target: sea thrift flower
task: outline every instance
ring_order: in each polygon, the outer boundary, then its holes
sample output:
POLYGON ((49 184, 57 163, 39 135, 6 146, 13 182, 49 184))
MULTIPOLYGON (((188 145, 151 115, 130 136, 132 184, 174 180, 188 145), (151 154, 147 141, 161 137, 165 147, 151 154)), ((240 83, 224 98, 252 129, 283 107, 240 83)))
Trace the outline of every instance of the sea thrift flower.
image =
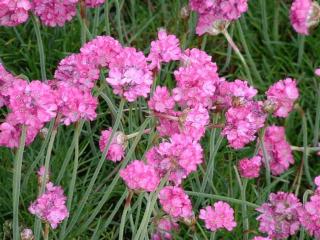
POLYGON ((33 240, 34 238, 33 231, 31 229, 27 228, 23 229, 23 230, 20 235, 21 239, 22 240, 33 240))
POLYGON ((262 162, 261 163, 261 158, 260 156, 256 156, 250 159, 246 158, 239 161, 238 168, 241 176, 245 178, 251 179, 259 177, 259 174, 262 162))
POLYGON ((181 218, 190 219, 193 215, 191 202, 188 196, 184 191, 183 189, 179 187, 167 186, 160 191, 159 196, 159 200, 163 210, 171 216, 175 218, 181 218))
POLYGON ((166 117, 162 117, 158 115, 157 116, 158 121, 157 130, 160 136, 163 137, 167 136, 171 136, 175 134, 179 134, 180 132, 179 120, 180 112, 170 111, 166 113, 166 114, 173 117, 173 118, 177 118, 175 120, 169 119, 166 117))
MULTIPOLYGON (((121 132, 116 132, 115 136, 114 137, 111 142, 111 144, 107 153, 107 159, 112 161, 115 162, 120 161, 123 159, 125 152, 125 141, 126 136, 121 132)), ((105 130, 101 132, 101 134, 99 142, 100 151, 103 153, 105 150, 109 140, 112 133, 112 128, 107 129, 109 130, 105 130)))
POLYGON ((160 179, 157 173, 153 167, 145 164, 141 161, 135 160, 133 162, 128 165, 125 169, 120 170, 120 175, 121 177, 126 183, 129 188, 135 190, 143 190, 149 192, 155 191, 160 183, 160 179))
POLYGON ((317 68, 315 71, 315 75, 319 77, 320 77, 320 68, 317 68))
POLYGON ((237 225, 234 219, 234 211, 230 206, 230 205, 222 201, 221 201, 214 203, 214 206, 208 206, 204 209, 201 209, 200 212, 199 218, 203 220, 204 220, 206 228, 214 232, 215 231, 224 228, 230 231, 237 225))
POLYGON ((55 186, 50 182, 46 184, 46 191, 40 196, 39 196, 37 200, 30 205, 29 209, 30 213, 34 214, 42 220, 49 223, 54 230, 60 223, 70 215, 66 206, 66 198, 63 192, 63 189, 59 186, 55 186))
POLYGON ((181 50, 179 45, 180 45, 178 38, 174 35, 168 35, 166 31, 162 28, 158 33, 158 40, 154 41, 151 42, 151 47, 150 52, 148 57, 148 61, 151 61, 150 68, 151 69, 155 69, 159 70, 161 67, 161 63, 167 63, 171 61, 179 60, 181 55, 181 50))
POLYGON ((252 239, 253 240, 273 240, 271 238, 267 237, 261 237, 257 236, 252 239))
POLYGON ((147 97, 150 92, 150 89, 153 82, 152 75, 151 71, 150 71, 145 57, 142 52, 138 52, 133 48, 124 48, 115 58, 110 65, 110 69, 108 78, 106 80, 112 87, 115 94, 119 95, 126 98, 129 102, 133 102, 139 97, 147 97))
POLYGON ((169 170, 170 172, 169 180, 174 182, 175 184, 179 185, 183 179, 187 177, 191 172, 196 171, 198 164, 201 164, 203 159, 203 151, 200 144, 189 136, 181 134, 175 134, 171 137, 169 142, 160 143, 160 145, 152 148, 148 151, 146 156, 148 164, 153 166, 157 171, 162 178, 169 170))
POLYGON ((175 104, 174 100, 173 99, 170 95, 169 90, 165 87, 157 86, 157 87, 154 92, 152 98, 149 100, 148 105, 150 109, 156 112, 164 113, 168 112, 174 108, 175 104))
POLYGON ((287 238, 291 235, 293 235, 299 230, 300 226, 299 218, 298 213, 302 210, 302 205, 299 200, 294 194, 290 193, 279 192, 277 193, 271 193, 269 196, 269 202, 264 204, 256 210, 261 213, 257 219, 260 223, 259 230, 264 233, 267 233, 270 238, 281 239, 287 238))
POLYGON ((10 26, 10 27, 19 25, 20 24, 27 21, 28 17, 29 17, 28 12, 31 8, 31 4, 29 0, 0 0, 0 26, 10 26))
POLYGON ((292 78, 286 78, 288 79, 278 81, 278 82, 271 86, 266 93, 267 96, 267 100, 272 104, 274 104, 274 111, 273 115, 279 117, 287 117, 290 112, 292 111, 294 104, 294 103, 299 97, 299 92, 296 85, 296 80, 290 79, 292 78))
POLYGON ((171 233, 176 230, 178 230, 179 226, 173 219, 167 218, 162 218, 155 224, 157 228, 156 232, 153 234, 151 239, 154 240, 170 240, 172 239, 172 235, 171 233))
POLYGON ((94 87, 95 81, 99 79, 99 75, 100 71, 95 64, 91 63, 87 57, 81 54, 72 54, 61 61, 55 73, 54 78, 59 81, 62 81, 67 84, 70 84, 70 86, 74 86, 86 90, 90 90, 94 87))
POLYGON ((72 19, 76 14, 76 8, 78 1, 79 0, 62 0, 64 1, 58 0, 33 0, 33 9, 35 14, 40 18, 42 23, 45 25, 52 27, 60 26, 61 28, 67 21, 71 21, 72 19))
POLYGON ((255 135, 259 129, 263 127, 266 118, 266 114, 262 110, 260 102, 249 102, 243 106, 233 107, 229 108, 226 114, 226 125, 222 132, 222 135, 226 136, 231 147, 238 149, 242 148, 251 141, 255 140, 256 136, 255 135))
POLYGON ((221 80, 217 72, 218 69, 216 64, 212 62, 212 58, 203 51, 196 49, 187 49, 182 56, 181 61, 182 61, 182 65, 179 69, 174 72, 175 78, 177 82, 177 87, 173 91, 173 96, 175 100, 182 106, 194 107, 200 105, 207 107, 211 107, 212 103, 212 98, 214 97, 217 85, 221 80))
POLYGON ((91 63, 96 65, 99 67, 104 67, 108 66, 123 49, 121 45, 118 41, 113 38, 109 36, 99 36, 83 45, 83 46, 80 50, 81 54, 91 63))
POLYGON ((106 0, 85 0, 85 3, 87 7, 93 8, 98 7, 98 6, 103 4, 103 2, 104 4, 106 0))
MULTIPOLYGON (((280 175, 289 168, 289 165, 294 163, 294 159, 292 153, 290 145, 285 138, 285 131, 284 127, 271 126, 266 129, 264 140, 264 144, 268 155, 270 168, 273 175, 280 175)), ((261 149, 259 155, 264 156, 261 149)), ((265 161, 265 159, 262 160, 265 161)))
POLYGON ((309 35, 309 29, 315 26, 319 23, 320 17, 320 8, 317 2, 316 1, 308 0, 294 0, 291 7, 290 16, 291 23, 296 32, 303 35, 309 35))

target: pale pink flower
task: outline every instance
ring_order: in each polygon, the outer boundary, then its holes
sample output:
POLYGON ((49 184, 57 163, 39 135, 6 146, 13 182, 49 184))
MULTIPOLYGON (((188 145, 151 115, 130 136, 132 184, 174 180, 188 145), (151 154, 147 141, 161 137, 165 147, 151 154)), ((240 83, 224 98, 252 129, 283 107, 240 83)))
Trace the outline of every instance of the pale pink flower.
POLYGON ((253 240, 272 240, 272 239, 268 237, 263 237, 257 236, 252 239, 253 240))
POLYGON ((236 227, 237 223, 235 222, 234 215, 234 211, 230 206, 230 205, 222 201, 218 201, 212 206, 208 206, 205 208, 200 210, 200 213, 199 218, 203 220, 205 223, 206 228, 214 232, 214 231, 225 228, 229 231, 232 231, 234 227, 236 227))
POLYGON ((115 94, 119 95, 125 98, 130 102, 135 101, 138 97, 142 97, 146 98, 150 92, 152 83, 153 83, 152 74, 148 66, 146 58, 142 52, 138 52, 135 48, 131 48, 127 47, 122 50, 113 60, 110 65, 109 75, 106 80, 112 87, 115 94))
POLYGON ((296 80, 290 79, 292 78, 286 78, 288 79, 278 81, 278 82, 271 86, 266 93, 267 96, 267 100, 272 104, 274 104, 274 111, 273 115, 279 117, 287 117, 290 112, 292 111, 294 104, 294 103, 299 97, 299 92, 296 84, 296 80))
POLYGON ((11 26, 16 26, 27 21, 29 15, 28 13, 32 6, 29 0, 0 0, 0 26, 8 26, 13 27, 11 26))
POLYGON ((99 78, 100 71, 87 57, 81 54, 73 54, 63 59, 60 63, 58 67, 55 72, 54 77, 56 80, 61 81, 72 86, 86 90, 90 90, 94 87, 95 83, 99 78))
POLYGON ((128 165, 125 169, 120 170, 120 175, 130 189, 137 190, 143 190, 148 192, 152 192, 156 190, 160 182, 160 179, 157 173, 153 167, 142 162, 143 161, 134 160, 133 162, 128 165))
MULTIPOLYGON (((121 132, 116 132, 115 136, 114 137, 111 142, 106 158, 114 162, 120 161, 123 159, 125 152, 125 135, 121 132)), ((101 134, 99 142, 100 151, 103 153, 105 149, 110 138, 112 132, 112 128, 107 129, 109 130, 105 130, 101 132, 101 134)))
POLYGON ((277 193, 271 193, 269 196, 269 202, 262 204, 263 205, 255 210, 261 213, 256 219, 260 222, 259 231, 267 233, 269 238, 282 239, 287 238, 291 235, 293 235, 299 230, 300 226, 299 217, 299 213, 302 209, 302 205, 298 198, 294 194, 290 193, 279 192, 277 193))
POLYGON ((23 229, 20 235, 21 239, 22 240, 34 240, 34 238, 33 231, 31 229, 27 228, 23 229))
POLYGON ((179 228, 179 226, 174 219, 170 219, 169 217, 164 217, 162 218, 156 222, 156 226, 157 228, 155 233, 153 234, 151 239, 154 240, 169 240, 173 239, 172 236, 172 232, 178 230, 179 228))
POLYGON ((61 27, 67 22, 72 20, 72 19, 76 14, 78 0, 62 0, 64 1, 58 0, 33 0, 33 7, 34 13, 38 16, 43 24, 52 27, 60 26, 61 27))
MULTIPOLYGON (((271 126, 266 129, 264 139, 264 144, 268 155, 270 168, 273 175, 280 175, 289 168, 290 164, 294 164, 294 159, 292 153, 290 145, 285 138, 285 131, 284 127, 271 126)), ((261 149, 259 153, 263 158, 263 153, 261 149)), ((265 159, 262 160, 265 161, 265 159)))
POLYGON ((66 198, 63 192, 63 189, 59 186, 55 186, 50 182, 46 184, 46 190, 42 195, 38 197, 36 201, 31 204, 29 208, 30 213, 34 214, 42 220, 49 223, 54 230, 60 223, 70 215, 66 206, 66 198))
POLYGON ((85 0, 86 6, 92 8, 98 7, 104 3, 105 3, 106 0, 85 0))
POLYGON ((166 87, 157 86, 157 87, 154 92, 152 97, 151 98, 148 103, 149 108, 155 112, 168 113, 169 111, 174 109, 175 103, 169 92, 168 88, 166 87))
POLYGON ((320 77, 320 68, 317 68, 315 71, 315 75, 319 77, 320 77))
POLYGON ((262 164, 260 156, 256 156, 250 159, 246 158, 239 161, 238 168, 241 176, 245 178, 251 179, 259 177, 260 169, 262 164))
POLYGON ((151 69, 155 69, 160 70, 161 67, 161 63, 167 63, 171 61, 175 61, 180 59, 181 53, 180 45, 179 40, 175 35, 168 35, 165 29, 160 29, 158 33, 158 38, 156 41, 152 41, 151 43, 151 47, 150 52, 148 56, 148 61, 151 61, 150 68, 151 69))
POLYGON ((159 200, 162 207, 165 212, 171 216, 175 218, 180 218, 189 219, 193 216, 192 205, 190 200, 188 196, 184 191, 183 189, 179 187, 167 186, 160 191, 159 196, 159 200))

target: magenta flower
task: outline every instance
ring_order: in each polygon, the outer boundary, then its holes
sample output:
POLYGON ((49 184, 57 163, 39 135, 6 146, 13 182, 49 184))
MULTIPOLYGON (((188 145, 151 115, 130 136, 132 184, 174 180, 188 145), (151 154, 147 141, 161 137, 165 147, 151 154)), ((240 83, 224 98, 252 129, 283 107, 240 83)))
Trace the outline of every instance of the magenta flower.
POLYGON ((120 170, 120 175, 130 189, 135 190, 141 190, 149 192, 152 192, 156 190, 160 182, 160 179, 157 173, 153 167, 142 162, 143 161, 134 160, 133 162, 128 165, 125 169, 120 170))
MULTIPOLYGON (((280 175, 289 168, 290 164, 294 164, 294 159, 292 153, 290 145, 285 138, 285 131, 284 127, 271 126, 266 129, 264 140, 265 146, 269 159, 269 163, 271 171, 273 175, 280 175)), ((262 150, 258 153, 263 156, 262 150)))
POLYGON ((315 71, 315 75, 319 77, 320 77, 320 68, 317 68, 315 71))
POLYGON ((86 6, 92 8, 98 7, 104 3, 105 3, 106 0, 85 0, 86 6))
POLYGON ((177 224, 175 220, 165 217, 156 222, 156 226, 157 228, 155 233, 153 234, 151 239, 154 240, 171 240, 172 238, 172 232, 177 230, 179 229, 179 225, 177 224))
POLYGON ((156 112, 164 113, 168 113, 172 110, 174 109, 175 104, 174 100, 171 96, 167 87, 165 87, 157 86, 155 90, 151 99, 149 100, 148 105, 150 109, 156 112))
MULTIPOLYGON (((158 117, 158 121, 157 130, 158 131, 160 136, 164 137, 167 136, 171 136, 175 134, 179 134, 180 132, 180 130, 179 121, 175 120, 172 120, 165 117, 157 116, 158 117)), ((172 111, 165 113, 175 118, 179 118, 181 114, 180 112, 172 111)))
MULTIPOLYGON (((120 161, 123 159, 125 152, 125 141, 126 136, 121 132, 117 132, 114 137, 112 141, 106 156, 108 160, 110 160, 114 162, 120 161)), ((110 138, 112 132, 112 128, 107 129, 109 130, 105 130, 101 132, 101 134, 99 142, 100 151, 103 153, 105 149, 110 138)))
POLYGON ((29 15, 28 13, 32 6, 29 0, 0 0, 0 26, 8 26, 13 27, 11 26, 16 26, 27 21, 29 15))
POLYGON ((55 186, 50 182, 46 184, 46 191, 42 195, 38 197, 36 201, 31 204, 29 208, 30 213, 37 216, 42 220, 49 223, 54 230, 60 223, 70 215, 66 206, 66 198, 63 192, 63 189, 59 186, 55 186))
POLYGON ((246 158, 239 161, 238 168, 239 171, 241 176, 245 178, 251 179, 259 177, 260 170, 262 163, 261 158, 260 156, 256 156, 250 159, 246 158))
POLYGON ((290 112, 292 111, 294 104, 294 103, 299 97, 299 93, 298 89, 296 85, 296 80, 290 79, 292 78, 286 78, 288 79, 278 81, 278 82, 271 86, 266 93, 268 101, 272 104, 274 105, 274 111, 273 115, 279 117, 287 117, 290 112))
POLYGON ((272 239, 268 237, 263 237, 257 236, 252 239, 253 240, 272 240, 272 239))
POLYGON ((165 212, 171 216, 175 218, 181 218, 190 219, 193 215, 191 202, 188 196, 184 191, 183 189, 179 187, 167 186, 160 191, 159 196, 159 200, 162 207, 165 212))
POLYGON ((264 204, 260 207, 256 209, 260 214, 257 219, 260 223, 259 230, 264 233, 267 233, 270 238, 283 239, 295 234, 299 230, 300 226, 299 217, 299 213, 302 209, 302 205, 299 200, 294 194, 290 193, 279 192, 277 193, 271 193, 269 196, 269 202, 264 204))
POLYGON ((148 61, 151 61, 150 68, 151 69, 155 69, 160 70, 161 68, 161 63, 167 63, 171 61, 175 61, 180 59, 181 53, 180 45, 179 40, 175 35, 168 35, 166 31, 167 30, 161 29, 158 33, 158 38, 156 41, 152 41, 151 43, 151 47, 150 52, 148 56, 148 61))
POLYGON ((230 206, 230 205, 222 201, 221 201, 214 203, 214 206, 208 206, 205 208, 200 210, 200 213, 199 218, 203 220, 205 223, 206 228, 214 232, 218 230, 218 229, 222 229, 224 228, 230 231, 237 225, 234 218, 234 211, 230 206))
POLYGON ((122 50, 115 58, 110 64, 110 68, 109 75, 106 80, 112 87, 115 94, 119 95, 125 98, 130 102, 135 101, 138 97, 142 97, 146 98, 150 92, 152 83, 153 83, 152 74, 148 66, 146 58, 142 52, 138 52, 135 48, 131 48, 127 47, 122 50))

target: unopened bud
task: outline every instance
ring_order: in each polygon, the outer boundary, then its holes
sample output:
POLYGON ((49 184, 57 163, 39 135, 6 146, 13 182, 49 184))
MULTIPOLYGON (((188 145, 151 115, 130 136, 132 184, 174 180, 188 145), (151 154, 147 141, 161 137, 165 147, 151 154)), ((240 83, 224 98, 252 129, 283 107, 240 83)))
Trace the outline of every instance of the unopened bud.
POLYGON ((34 238, 34 237, 33 233, 31 229, 26 228, 26 229, 23 230, 20 235, 21 236, 21 240, 33 240, 34 238))
POLYGON ((190 14, 190 10, 188 6, 187 5, 183 7, 182 7, 180 12, 181 18, 185 20, 189 18, 190 14))

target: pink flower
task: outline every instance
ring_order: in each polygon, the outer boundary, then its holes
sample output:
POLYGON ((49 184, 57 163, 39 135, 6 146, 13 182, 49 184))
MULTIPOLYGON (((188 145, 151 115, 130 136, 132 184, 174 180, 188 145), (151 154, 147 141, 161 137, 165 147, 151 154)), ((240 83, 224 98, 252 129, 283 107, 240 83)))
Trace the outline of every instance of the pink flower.
POLYGON ((175 103, 169 92, 168 88, 166 87, 157 86, 157 87, 154 92, 152 98, 149 100, 148 105, 150 109, 154 111, 164 113, 174 109, 175 103))
POLYGON ((246 158, 239 161, 239 163, 238 168, 241 176, 245 178, 251 179, 259 177, 259 174, 261 166, 261 158, 260 156, 256 156, 250 159, 246 158))
POLYGON ((311 24, 310 19, 311 21, 312 9, 312 0, 294 0, 291 7, 290 16, 291 23, 296 32, 297 32, 304 35, 308 35, 309 33, 309 28, 311 24))
POLYGON ((271 86, 266 93, 268 101, 269 101, 273 104, 274 104, 275 111, 272 115, 279 117, 287 117, 290 112, 292 111, 294 104, 294 103, 299 97, 299 92, 296 85, 296 80, 290 79, 292 78, 286 78, 288 79, 278 81, 278 82, 271 86))
POLYGON ((142 97, 146 98, 150 92, 150 89, 153 82, 152 75, 151 71, 150 71, 145 57, 143 53, 138 51, 134 48, 129 48, 125 48, 118 54, 110 65, 110 69, 108 78, 106 80, 112 87, 115 94, 119 95, 126 98, 130 102, 135 101, 138 97, 142 97))
POLYGON ((43 24, 52 27, 60 26, 61 28, 67 21, 71 21, 72 19, 76 14, 76 8, 78 1, 79 0, 63 0, 65 1, 57 0, 33 0, 33 9, 35 14, 40 17, 41 20, 43 24))
POLYGON ((261 104, 258 102, 249 102, 242 106, 234 107, 229 108, 226 114, 226 125, 222 132, 222 135, 226 136, 231 147, 238 149, 242 148, 251 141, 255 140, 256 136, 255 135, 259 129, 263 127, 266 119, 266 114, 262 110, 261 104))
POLYGON ((28 12, 31 8, 31 4, 30 1, 26 0, 0 0, 0 26, 10 26, 10 27, 18 25, 22 23, 26 22, 29 16, 28 12))
POLYGON ((120 175, 121 177, 126 183, 129 188, 135 190, 143 190, 148 192, 152 192, 156 190, 160 182, 160 179, 157 173, 152 166, 147 165, 141 161, 135 160, 133 162, 128 165, 125 169, 120 170, 120 175))
MULTIPOLYGON (((271 126, 266 129, 264 139, 264 143, 269 159, 269 163, 271 171, 273 175, 280 175, 289 168, 289 165, 294 163, 294 159, 293 157, 291 148, 285 138, 285 131, 284 127, 271 126)), ((258 153, 263 156, 262 150, 258 153)), ((262 160, 265 161, 265 159, 262 160)))
POLYGON ((184 191, 183 189, 179 187, 167 186, 160 191, 159 196, 159 200, 162 207, 165 212, 171 216, 175 218, 183 218, 188 219, 192 217, 193 215, 191 202, 188 196, 184 191))
POLYGON ((192 137, 185 135, 179 134, 175 134, 170 138, 170 142, 162 142, 159 146, 151 148, 147 153, 146 157, 148 164, 154 166, 154 167, 162 178, 169 170, 170 172, 169 180, 174 182, 175 184, 179 185, 183 179, 187 177, 191 172, 196 171, 198 165, 202 163, 203 159, 203 151, 200 144, 192 139, 192 137))
POLYGON ((54 230, 60 223, 70 215, 66 206, 66 198, 63 192, 63 189, 59 186, 55 186, 50 182, 46 184, 46 191, 42 195, 38 197, 36 201, 31 204, 29 208, 30 213, 34 214, 42 220, 49 223, 54 230))
POLYGON ((315 75, 319 77, 320 77, 320 68, 317 68, 315 71, 315 75))
POLYGON ((272 239, 268 237, 263 237, 257 236, 252 239, 253 240, 272 240, 272 239))
POLYGON ((167 218, 161 218, 156 224, 157 229, 155 233, 153 234, 151 239, 154 240, 171 240, 172 238, 172 237, 171 233, 179 229, 179 225, 173 219, 167 218))
POLYGON ((171 61, 179 60, 181 55, 180 43, 179 42, 178 38, 174 35, 168 35, 166 31, 167 30, 161 29, 158 33, 158 40, 154 41, 151 42, 151 47, 150 52, 148 57, 148 61, 151 61, 150 68, 151 69, 155 69, 160 70, 161 66, 161 63, 167 63, 171 61))
POLYGON ((214 203, 214 206, 208 206, 204 209, 201 209, 200 212, 199 218, 203 220, 204 220, 206 228, 214 232, 220 229, 224 228, 230 231, 237 225, 234 218, 234 211, 230 206, 230 205, 222 201, 221 201, 214 203))
POLYGON ((283 239, 295 234, 299 230, 300 226, 299 218, 298 213, 302 210, 302 205, 299 200, 294 194, 290 193, 279 192, 277 193, 271 193, 269 196, 269 202, 264 204, 256 210, 261 213, 257 219, 260 223, 259 232, 267 233, 270 238, 283 239))
POLYGON ((215 94, 216 89, 217 85, 221 80, 217 72, 217 65, 211 61, 211 57, 204 52, 200 50, 196 49, 187 49, 182 56, 182 65, 179 69, 174 72, 175 78, 177 82, 177 87, 173 90, 173 94, 174 100, 178 102, 182 107, 194 107, 200 105, 206 107, 210 107, 212 104, 212 99, 215 94))
MULTIPOLYGON (((175 134, 179 134, 180 132, 180 130, 179 121, 175 120, 173 120, 163 117, 157 116, 159 122, 157 126, 157 131, 158 131, 160 136, 164 137, 165 136, 171 136, 175 134)), ((180 112, 170 111, 165 114, 171 115, 170 116, 178 118, 181 114, 180 112)))
POLYGON ((121 45, 118 41, 113 38, 109 36, 99 36, 87 43, 83 45, 83 46, 80 50, 81 54, 87 59, 87 61, 99 67, 105 67, 109 65, 123 49, 121 45))
POLYGON ((201 13, 203 13, 209 10, 214 6, 214 2, 211 0, 191 0, 189 1, 189 5, 191 9, 192 10, 201 13))
POLYGON ((85 0, 86 6, 92 8, 98 7, 98 6, 103 4, 104 2, 105 4, 105 0, 85 0))
POLYGON ((84 55, 80 54, 72 54, 61 61, 56 71, 55 70, 54 78, 59 81, 63 81, 65 83, 75 87, 80 88, 84 90, 90 90, 94 87, 95 83, 99 78, 99 74, 100 72, 96 65, 90 62, 84 55))
MULTIPOLYGON (((126 136, 121 132, 117 132, 111 142, 111 144, 107 153, 107 159, 112 161, 115 162, 120 161, 123 159, 125 152, 125 138, 126 136)), ((105 149, 110 138, 112 132, 112 128, 109 128, 109 130, 105 130, 101 132, 101 134, 99 142, 100 151, 103 153, 105 149)))

